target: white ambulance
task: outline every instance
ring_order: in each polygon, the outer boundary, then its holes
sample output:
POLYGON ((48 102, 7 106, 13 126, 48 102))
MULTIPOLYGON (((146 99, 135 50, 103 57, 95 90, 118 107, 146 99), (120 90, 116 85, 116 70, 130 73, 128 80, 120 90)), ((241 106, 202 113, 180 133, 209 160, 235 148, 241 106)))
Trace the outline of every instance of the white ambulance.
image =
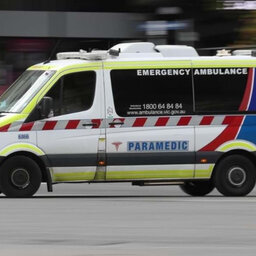
POLYGON ((253 51, 243 51, 236 55, 231 55, 225 52, 214 57, 199 57, 194 48, 186 46, 174 46, 164 45, 158 46, 147 43, 129 43, 116 45, 108 51, 77 52, 59 53, 56 60, 29 67, 0 98, 0 191, 8 197, 29 197, 35 194, 42 181, 47 183, 48 191, 52 191, 52 184, 67 182, 130 182, 134 185, 180 185, 183 190, 190 195, 201 196, 208 194, 216 187, 221 194, 228 196, 242 196, 248 194, 254 188, 256 177, 256 96, 255 75, 256 59, 253 51))

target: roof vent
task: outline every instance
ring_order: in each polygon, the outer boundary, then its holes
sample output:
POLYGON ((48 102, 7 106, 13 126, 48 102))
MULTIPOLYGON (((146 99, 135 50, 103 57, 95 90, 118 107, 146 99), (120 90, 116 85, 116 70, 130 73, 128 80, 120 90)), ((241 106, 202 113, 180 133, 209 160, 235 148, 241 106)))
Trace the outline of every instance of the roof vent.
POLYGON ((111 48, 111 50, 116 50, 121 52, 119 53, 153 53, 157 52, 154 49, 155 45, 153 43, 149 42, 138 42, 134 43, 121 43, 116 45, 111 48))
POLYGON ((256 50, 254 49, 244 49, 242 50, 234 50, 232 53, 232 55, 239 56, 251 56, 256 57, 256 50))
POLYGON ((192 47, 191 46, 181 45, 157 45, 154 49, 161 53, 163 57, 197 57, 198 55, 197 51, 192 47))
POLYGON ((159 45, 155 46, 153 43, 149 42, 138 42, 136 43, 124 43, 118 44, 111 48, 109 51, 119 51, 122 57, 126 56, 128 57, 131 53, 136 54, 132 56, 134 57, 139 53, 141 57, 142 55, 146 57, 154 56, 163 57, 194 57, 198 56, 198 54, 194 48, 190 46, 182 45, 159 45))

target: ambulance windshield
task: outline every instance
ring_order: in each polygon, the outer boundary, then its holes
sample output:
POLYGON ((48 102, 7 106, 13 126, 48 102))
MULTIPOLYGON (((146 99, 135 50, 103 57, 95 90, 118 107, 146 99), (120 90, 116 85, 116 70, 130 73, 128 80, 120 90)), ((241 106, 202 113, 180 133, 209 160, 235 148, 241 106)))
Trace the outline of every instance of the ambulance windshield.
POLYGON ((0 112, 13 113, 19 113, 23 111, 23 110, 31 100, 47 82, 53 75, 56 71, 33 70, 26 70, 12 85, 0 98, 0 112))

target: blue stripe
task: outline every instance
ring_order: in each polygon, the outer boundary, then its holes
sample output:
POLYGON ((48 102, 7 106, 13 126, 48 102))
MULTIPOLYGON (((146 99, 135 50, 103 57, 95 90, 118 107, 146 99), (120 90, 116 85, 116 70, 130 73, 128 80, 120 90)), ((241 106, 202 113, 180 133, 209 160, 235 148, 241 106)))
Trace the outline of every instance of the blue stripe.
POLYGON ((251 142, 255 144, 256 144, 256 116, 246 116, 243 123, 239 133, 237 137, 237 139, 242 140, 250 141, 251 142))

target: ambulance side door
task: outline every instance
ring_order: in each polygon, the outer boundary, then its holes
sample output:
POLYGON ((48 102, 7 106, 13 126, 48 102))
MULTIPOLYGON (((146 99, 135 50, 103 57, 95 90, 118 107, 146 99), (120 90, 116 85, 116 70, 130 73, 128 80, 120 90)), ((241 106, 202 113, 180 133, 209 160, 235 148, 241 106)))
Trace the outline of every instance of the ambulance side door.
POLYGON ((194 128, 193 124, 194 120, 191 114, 193 111, 193 101, 192 84, 191 65, 190 61, 179 61, 172 65, 170 62, 165 65, 157 63, 152 63, 152 67, 144 66, 139 68, 109 69, 104 70, 106 82, 106 141, 107 169, 106 180, 112 180, 167 179, 190 179, 194 177, 194 163, 195 159, 194 144, 194 128))
POLYGON ((103 89, 102 74, 102 70, 94 70, 87 69, 83 71, 72 69, 60 74, 58 80, 44 96, 49 97, 53 100, 53 107, 49 117, 36 122, 37 136, 37 145, 46 153, 52 173, 53 181, 57 182, 66 181, 72 181, 93 180, 95 176, 96 172, 98 148, 99 144, 99 139, 102 133, 104 136, 104 129, 101 129, 101 124, 103 117, 103 97, 102 93, 103 89))

